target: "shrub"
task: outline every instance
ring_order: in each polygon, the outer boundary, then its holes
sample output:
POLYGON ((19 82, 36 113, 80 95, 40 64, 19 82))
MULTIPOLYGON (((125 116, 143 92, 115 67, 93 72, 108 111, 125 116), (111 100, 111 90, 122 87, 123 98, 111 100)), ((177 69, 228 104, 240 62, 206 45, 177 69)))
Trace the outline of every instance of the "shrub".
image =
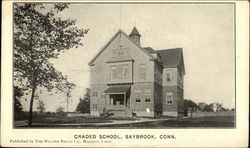
POLYGON ((104 118, 108 118, 114 115, 113 113, 108 110, 105 109, 107 108, 104 108, 102 114, 101 112, 100 117, 104 118))
POLYGON ((137 114, 133 112, 132 111, 132 116, 135 117, 137 116, 137 114))

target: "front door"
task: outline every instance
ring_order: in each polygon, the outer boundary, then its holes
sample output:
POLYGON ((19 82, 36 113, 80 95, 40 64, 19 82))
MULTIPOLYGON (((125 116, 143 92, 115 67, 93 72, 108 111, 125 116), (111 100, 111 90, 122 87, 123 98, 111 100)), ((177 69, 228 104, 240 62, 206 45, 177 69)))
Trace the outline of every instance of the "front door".
POLYGON ((124 94, 110 94, 110 96, 111 102, 110 100, 111 104, 109 105, 124 105, 125 101, 124 94))

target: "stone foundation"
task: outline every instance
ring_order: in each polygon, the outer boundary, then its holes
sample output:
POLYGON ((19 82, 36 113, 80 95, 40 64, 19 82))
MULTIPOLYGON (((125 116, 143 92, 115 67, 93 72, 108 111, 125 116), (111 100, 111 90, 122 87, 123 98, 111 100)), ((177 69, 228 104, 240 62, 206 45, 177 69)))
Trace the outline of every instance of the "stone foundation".
POLYGON ((164 117, 165 116, 178 117, 178 113, 176 112, 163 112, 164 117))
POLYGON ((144 111, 134 111, 132 112, 136 114, 136 116, 141 117, 154 117, 154 112, 152 111, 148 112, 144 111))
POLYGON ((99 110, 91 110, 90 114, 92 115, 90 116, 99 117, 100 115, 100 114, 99 110))

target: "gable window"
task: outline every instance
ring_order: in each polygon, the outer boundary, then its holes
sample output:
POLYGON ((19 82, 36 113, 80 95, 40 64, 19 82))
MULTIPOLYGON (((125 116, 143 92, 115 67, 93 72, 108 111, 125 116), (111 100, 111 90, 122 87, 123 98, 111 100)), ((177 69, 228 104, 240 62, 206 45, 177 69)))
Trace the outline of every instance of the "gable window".
POLYGON ((110 69, 110 75, 111 79, 116 78, 116 73, 117 67, 115 66, 111 66, 110 69))
POLYGON ((171 82, 173 79, 173 73, 171 72, 167 72, 167 82, 171 82))
POLYGON ((135 102, 139 102, 137 103, 141 102, 141 92, 139 91, 135 91, 135 102))
POLYGON ((124 48, 120 48, 118 51, 118 56, 124 56, 126 52, 124 48))
POLYGON ((123 79, 127 79, 129 77, 128 66, 129 65, 123 65, 122 68, 123 79))
POLYGON ((139 67, 139 77, 140 79, 144 79, 145 81, 146 77, 146 65, 144 64, 140 64, 139 67))
POLYGON ((112 53, 112 57, 126 56, 130 53, 127 52, 129 52, 129 48, 124 48, 121 44, 118 48, 113 50, 112 53))
POLYGON ((173 103, 173 93, 166 93, 166 104, 168 105, 172 105, 173 103))
POLYGON ((121 44, 117 50, 117 56, 126 56, 128 51, 127 52, 127 48, 124 48, 121 44))
POLYGON ((145 102, 150 102, 151 100, 151 91, 145 91, 145 102))

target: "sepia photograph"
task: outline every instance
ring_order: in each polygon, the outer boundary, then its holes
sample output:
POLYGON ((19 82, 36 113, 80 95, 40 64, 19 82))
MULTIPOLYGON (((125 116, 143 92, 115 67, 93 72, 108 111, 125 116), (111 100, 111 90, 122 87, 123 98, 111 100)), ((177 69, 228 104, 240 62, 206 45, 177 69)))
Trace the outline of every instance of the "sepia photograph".
POLYGON ((0 147, 7 147, 244 147, 248 147, 249 118, 249 1, 177 1, 173 0, 153 1, 103 1, 99 0, 89 1, 31 1, 7 0, 2 2, 1 63, 1 100, 0 147))
POLYGON ((46 128, 67 129, 82 128, 139 129, 204 128, 236 128, 236 76, 235 3, 165 3, 161 4, 145 3, 44 3, 17 2, 12 4, 13 12, 13 106, 13 129, 29 129, 46 128))

